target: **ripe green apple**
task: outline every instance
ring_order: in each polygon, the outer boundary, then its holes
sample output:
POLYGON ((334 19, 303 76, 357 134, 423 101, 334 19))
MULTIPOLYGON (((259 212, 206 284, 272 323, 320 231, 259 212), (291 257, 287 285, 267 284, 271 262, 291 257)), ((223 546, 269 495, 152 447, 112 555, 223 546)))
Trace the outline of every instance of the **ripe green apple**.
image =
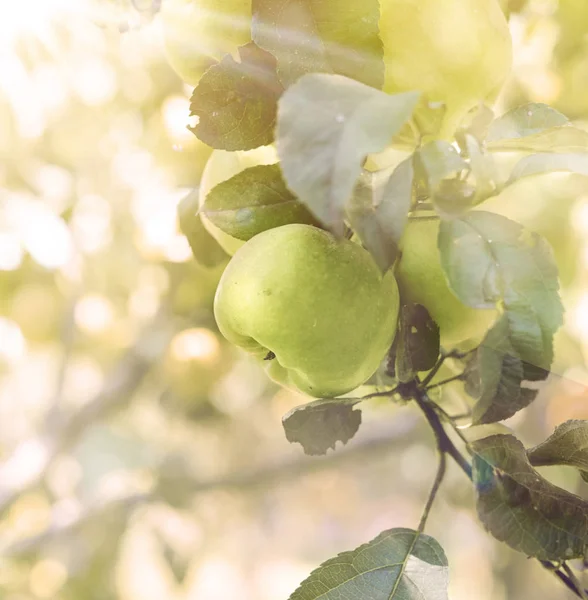
POLYGON ((381 0, 380 32, 384 49, 385 77, 384 90, 390 93, 421 90, 429 103, 445 103, 446 111, 439 137, 450 138, 465 115, 480 102, 494 99, 511 69, 512 57, 512 44, 507 22, 497 0, 381 0))
MULTIPOLYGON (((212 153, 205 166, 199 188, 199 206, 202 207, 209 192, 217 185, 231 178, 247 168, 259 165, 267 165, 277 163, 278 159, 277 151, 274 146, 262 146, 251 150, 230 152, 216 149, 212 153)), ((232 256, 245 242, 229 235, 217 227, 202 214, 201 218, 204 226, 228 254, 232 256)))
POLYGON ((349 392, 364 383, 375 371, 392 343, 396 330, 399 302, 398 288, 392 271, 382 275, 369 253, 357 244, 348 240, 337 240, 329 233, 313 226, 301 224, 289 224, 259 233, 238 250, 223 273, 215 296, 214 311, 220 331, 228 340, 257 357, 265 366, 270 377, 276 381, 315 397, 333 397, 349 392))
POLYGON ((186 83, 196 86, 205 70, 213 63, 220 60, 227 53, 236 54, 238 47, 248 43, 251 38, 251 0, 165 0, 160 10, 165 52, 171 66, 186 83))
POLYGON ((411 302, 423 305, 440 328, 442 346, 450 347, 467 342, 479 343, 497 316, 497 311, 474 309, 462 303, 450 288, 441 264, 437 243, 440 220, 417 219, 409 221, 400 244, 402 254, 395 271, 403 302, 411 302))

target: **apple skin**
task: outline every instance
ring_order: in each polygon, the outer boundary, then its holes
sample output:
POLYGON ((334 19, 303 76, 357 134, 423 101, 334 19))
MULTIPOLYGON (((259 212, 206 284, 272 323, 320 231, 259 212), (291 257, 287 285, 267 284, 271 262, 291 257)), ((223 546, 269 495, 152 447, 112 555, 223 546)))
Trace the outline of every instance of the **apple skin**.
POLYGON ((402 254, 395 271, 402 300, 406 303, 417 303, 423 305, 439 326, 442 346, 451 347, 469 342, 473 345, 480 343, 483 337, 498 315, 497 310, 475 309, 462 303, 450 288, 441 264, 437 241, 440 224, 440 220, 410 220, 406 228, 400 246, 402 254))
POLYGON ((251 38, 250 28, 251 16, 251 0, 176 0, 165 0, 160 11, 165 53, 170 65, 186 84, 196 86, 204 72, 213 64, 228 53, 236 55, 238 46, 247 44, 251 38))
POLYGON ((396 332, 399 303, 398 287, 391 270, 383 277, 369 253, 356 243, 346 240, 337 241, 330 233, 309 225, 289 224, 260 233, 238 250, 223 273, 215 296, 214 313, 221 333, 231 342, 257 357, 264 365, 269 376, 277 382, 311 396, 321 398, 342 395, 360 386, 375 372, 392 343, 396 332), (276 356, 264 361, 270 351, 276 356))
POLYGON ((467 112, 479 103, 488 99, 493 101, 510 71, 512 62, 512 43, 507 22, 497 0, 381 0, 380 33, 384 49, 385 78, 384 91, 391 93, 419 90, 424 93, 428 102, 443 102, 447 109, 440 136, 449 139, 467 112))
MULTIPOLYGON (((213 187, 231 178, 246 169, 254 166, 274 164, 279 161, 275 146, 262 146, 252 150, 231 152, 217 149, 213 151, 205 166, 202 176, 199 189, 199 203, 200 209, 204 204, 206 197, 213 187)), ((207 230, 216 240, 227 254, 232 256, 245 242, 229 235, 217 227, 201 213, 202 223, 207 230)))

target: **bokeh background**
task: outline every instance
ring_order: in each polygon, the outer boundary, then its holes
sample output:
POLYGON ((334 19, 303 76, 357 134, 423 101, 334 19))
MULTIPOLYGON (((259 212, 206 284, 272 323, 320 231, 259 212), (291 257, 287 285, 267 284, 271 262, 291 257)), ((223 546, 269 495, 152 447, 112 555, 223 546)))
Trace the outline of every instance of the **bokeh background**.
MULTIPOLYGON (((15 600, 284 600, 317 564, 339 552, 356 547, 390 526, 416 527, 436 466, 433 438, 414 408, 379 404, 365 410, 363 427, 355 440, 322 458, 309 458, 284 438, 280 417, 306 399, 269 383, 258 367, 223 341, 215 327, 211 303, 222 268, 199 268, 177 226, 176 205, 197 184, 210 151, 187 130, 190 92, 164 61, 156 2, 148 0, 0 0, 0 599, 15 600)), ((549 238, 558 257, 567 312, 565 325, 558 336, 555 370, 533 407, 508 422, 529 445, 544 439, 557 424, 571 418, 588 418, 588 181, 578 176, 556 175, 525 181, 509 192, 522 218, 549 238)), ((502 4, 509 13, 516 58, 513 74, 500 99, 498 111, 529 101, 549 103, 588 128, 588 2, 584 0, 514 0, 502 4)), ((427 528, 445 546, 451 566, 451 600, 564 599, 570 594, 542 567, 489 538, 475 519, 471 487, 452 466, 427 528)), ((544 475, 586 498, 588 488, 573 471, 546 469, 544 475)), ((463 407, 458 385, 441 401, 463 407)))

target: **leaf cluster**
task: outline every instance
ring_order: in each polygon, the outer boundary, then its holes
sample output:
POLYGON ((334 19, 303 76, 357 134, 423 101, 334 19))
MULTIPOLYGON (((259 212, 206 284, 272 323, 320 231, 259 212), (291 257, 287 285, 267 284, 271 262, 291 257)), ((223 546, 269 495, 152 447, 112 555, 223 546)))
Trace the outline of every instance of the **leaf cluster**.
MULTIPOLYGON (((564 310, 559 293, 558 271, 550 245, 540 235, 505 217, 483 210, 483 202, 524 179, 558 171, 588 176, 588 133, 572 125, 564 115, 544 104, 527 104, 496 117, 488 107, 479 106, 459 129, 454 143, 435 139, 434 117, 425 132, 413 119, 413 112, 424 103, 419 91, 390 95, 381 91, 383 79, 382 45, 378 35, 379 3, 375 0, 331 3, 317 0, 253 0, 252 42, 240 49, 238 61, 229 55, 206 72, 192 95, 191 111, 199 120, 192 133, 214 148, 235 151, 276 144, 279 164, 250 168, 212 189, 202 211, 219 229, 244 241, 266 228, 289 222, 313 223, 340 237, 352 235, 370 252, 383 273, 395 266, 405 226, 413 218, 440 219, 438 252, 449 287, 464 305, 477 309, 495 309, 498 316, 478 348, 471 352, 440 348, 439 328, 420 304, 402 306, 397 337, 383 370, 392 387, 360 398, 329 398, 300 406, 283 418, 287 439, 301 444, 307 454, 323 454, 354 437, 362 422, 358 403, 380 396, 418 402, 436 433, 441 454, 449 453, 474 480, 479 518, 494 537, 550 566, 577 596, 584 592, 559 568, 566 560, 585 556, 588 538, 588 507, 586 501, 547 482, 534 467, 557 464, 573 466, 588 478, 588 423, 567 422, 542 444, 528 451, 513 433, 493 433, 471 442, 464 438, 466 458, 453 446, 440 444, 445 425, 454 421, 428 399, 427 393, 444 360, 455 360, 462 369, 457 377, 475 402, 471 416, 472 430, 505 420, 529 405, 537 396, 539 383, 547 378, 554 358, 553 337, 563 322, 564 310), (387 151, 395 156, 385 168, 370 168, 370 158, 387 151), (515 154, 517 161, 504 173, 503 153, 515 154)), ((420 531, 397 529, 384 532, 369 544, 325 562, 290 598, 294 600, 353 598, 446 598, 447 562, 440 545, 420 531)), ((190 241, 198 228, 186 216, 181 224, 190 241)), ((430 106, 432 118, 442 108, 430 106)))

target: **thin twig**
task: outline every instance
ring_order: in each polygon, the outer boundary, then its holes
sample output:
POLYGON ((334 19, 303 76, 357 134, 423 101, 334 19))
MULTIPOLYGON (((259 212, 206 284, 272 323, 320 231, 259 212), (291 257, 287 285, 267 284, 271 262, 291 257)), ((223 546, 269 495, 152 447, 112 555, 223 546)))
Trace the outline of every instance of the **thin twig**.
POLYGON ((54 523, 41 533, 9 543, 0 548, 0 557, 5 558, 17 558, 37 551, 48 543, 63 539, 79 530, 91 521, 116 511, 122 510, 128 513, 149 502, 160 502, 162 498, 162 490, 168 487, 172 479, 174 486, 181 486, 181 494, 191 497, 195 495, 220 490, 228 490, 246 492, 260 487, 266 490, 269 485, 277 485, 303 475, 327 470, 339 465, 347 464, 384 454, 395 448, 404 446, 413 436, 413 430, 417 420, 411 416, 396 421, 394 429, 390 432, 390 427, 378 431, 366 440, 343 448, 337 452, 318 458, 298 457, 275 464, 267 465, 245 472, 240 472, 207 481, 199 481, 184 470, 175 474, 165 464, 158 474, 159 486, 153 491, 141 493, 134 492, 125 497, 114 499, 107 502, 86 508, 76 519, 64 525, 54 523))
POLYGON ((547 570, 551 572, 563 582, 566 587, 572 591, 577 597, 582 598, 582 592, 568 576, 561 569, 561 568, 550 561, 546 560, 539 560, 540 564, 547 570))
POLYGON ((448 354, 442 354, 441 356, 431 371, 427 375, 421 383, 422 387, 426 388, 441 368, 449 356, 448 354))
POLYGON ((363 401, 375 398, 384 397, 390 397, 394 395, 398 392, 398 386, 391 389, 379 392, 375 392, 365 395, 357 399, 363 401))
POLYGON ((470 443, 463 433, 456 424, 454 420, 442 407, 435 403, 431 403, 432 408, 439 414, 440 414, 444 421, 448 423, 451 426, 453 430, 467 446, 470 443))
POLYGON ((431 490, 420 521, 418 529, 419 533, 423 533, 428 517, 446 473, 447 461, 446 452, 443 446, 443 441, 436 434, 439 457, 439 463, 435 479, 432 486, 431 490))
POLYGON ((453 382, 457 381, 461 381, 464 379, 465 373, 461 373, 461 374, 451 377, 434 384, 428 385, 426 387, 427 391, 429 391, 433 389, 438 388, 453 382))
POLYGON ((585 590, 570 566, 567 562, 564 561, 561 567, 571 582, 579 593, 578 596, 584 600, 588 600, 588 590, 585 590))
MULTIPOLYGON (((421 383, 423 387, 427 388, 432 380, 444 364, 446 360, 454 358, 455 359, 462 359, 466 357, 470 354, 476 350, 474 349, 469 351, 463 352, 456 350, 448 351, 450 352, 441 351, 441 355, 439 359, 431 371, 427 375, 421 383)), ((431 389, 436 386, 430 386, 429 389, 431 389)), ((436 384, 437 386, 441 384, 436 384)))

